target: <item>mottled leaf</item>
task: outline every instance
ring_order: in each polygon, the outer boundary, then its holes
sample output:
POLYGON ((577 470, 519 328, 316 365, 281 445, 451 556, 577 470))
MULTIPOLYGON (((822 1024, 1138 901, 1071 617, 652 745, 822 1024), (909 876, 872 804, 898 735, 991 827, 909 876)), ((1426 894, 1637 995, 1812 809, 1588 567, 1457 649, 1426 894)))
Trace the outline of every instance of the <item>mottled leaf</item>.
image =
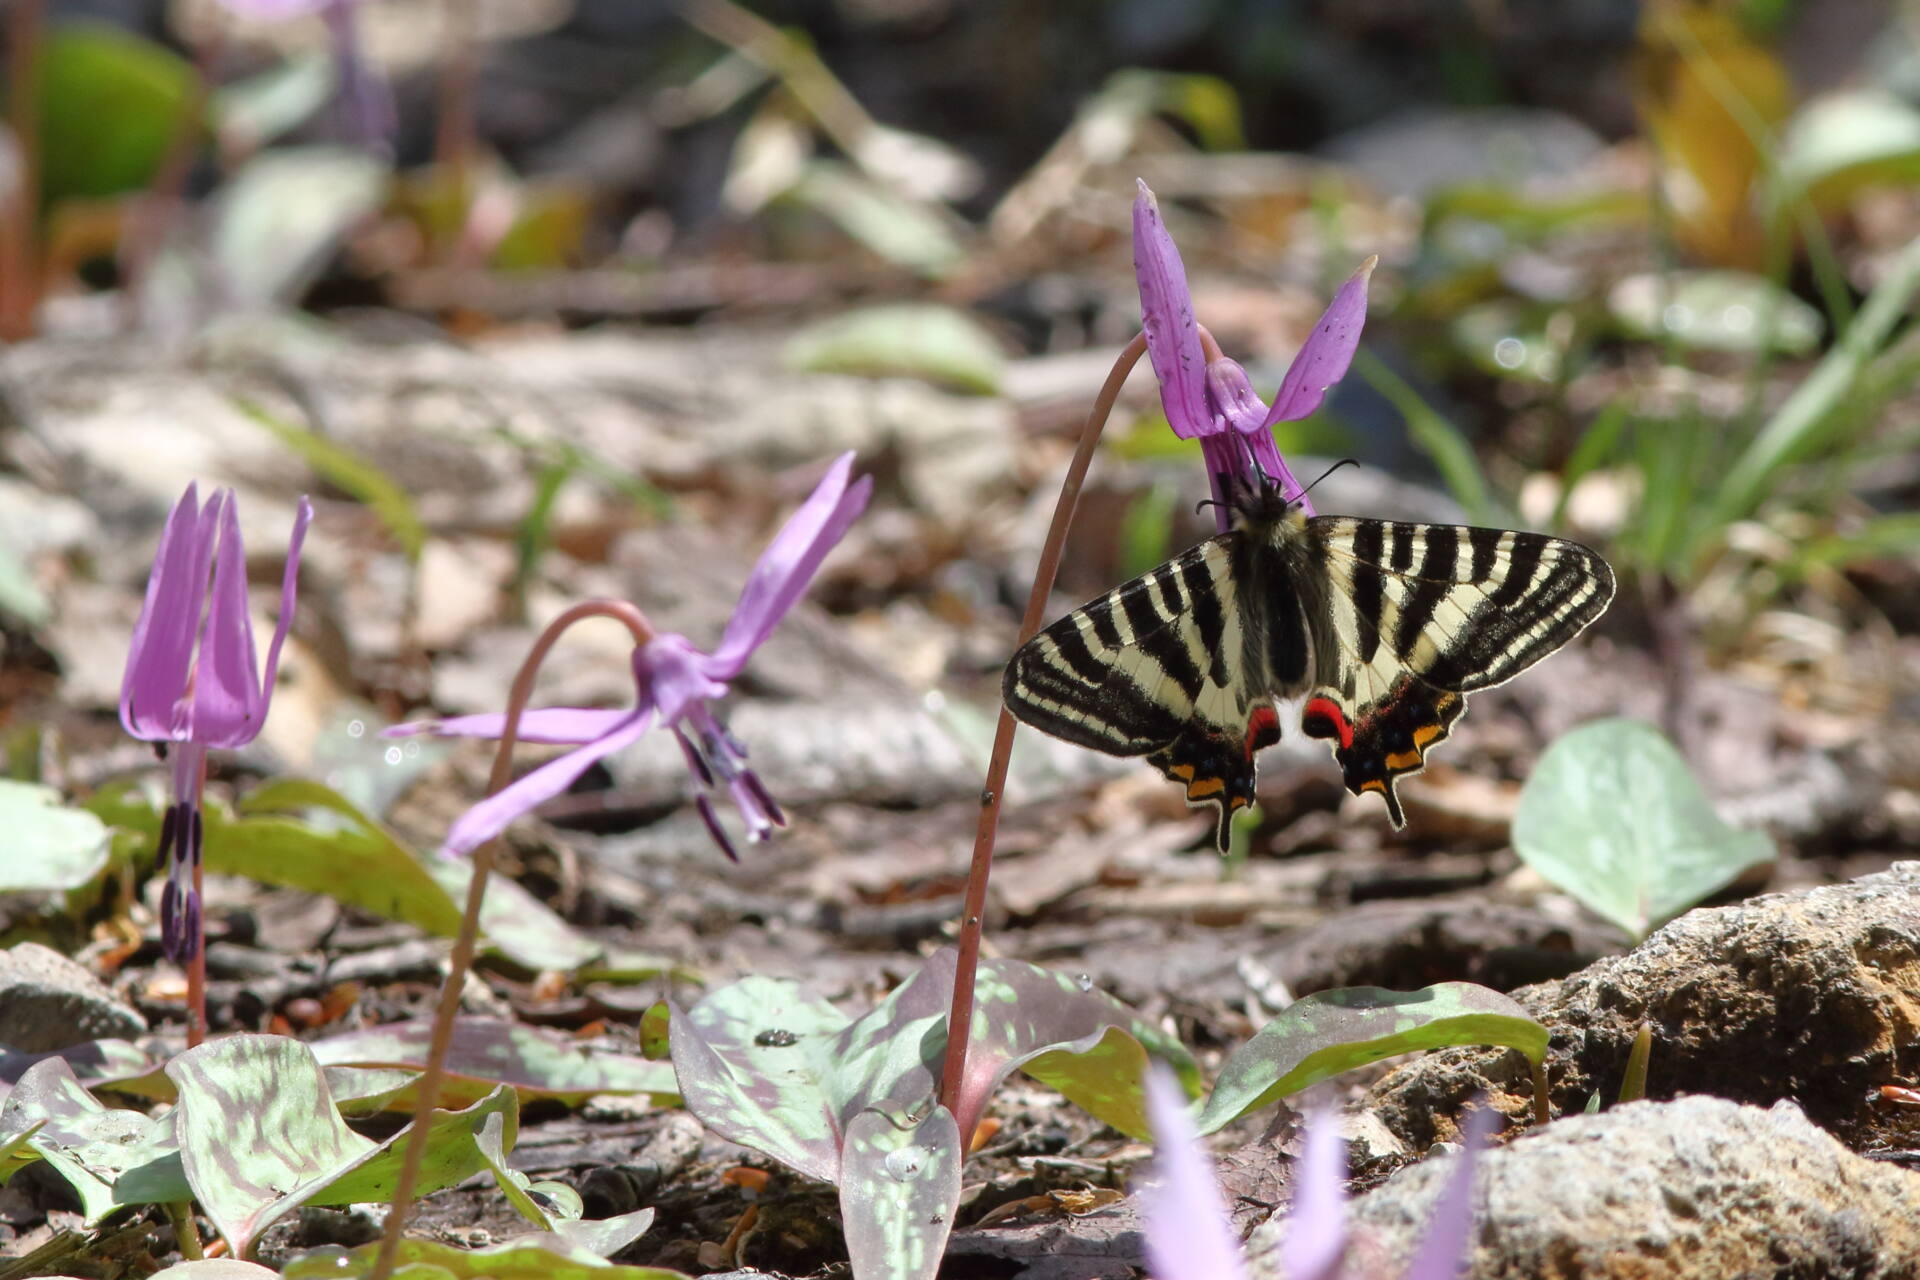
POLYGON ((65 1059, 50 1056, 27 1070, 0 1106, 0 1141, 11 1150, 6 1162, 17 1168, 28 1150, 45 1160, 76 1190, 86 1221, 94 1222, 120 1204, 142 1202, 150 1198, 185 1199, 186 1191, 169 1123, 152 1121, 139 1112, 106 1108, 79 1083, 65 1059), (117 1187, 131 1177, 133 1184, 124 1194, 117 1187), (16 1143, 24 1135, 24 1150, 16 1143))
POLYGON ((238 309, 297 304, 350 229, 378 208, 384 197, 388 171, 387 163, 363 149, 330 145, 279 147, 255 154, 230 175, 214 197, 211 247, 214 267, 220 274, 223 303, 238 309))
MULTIPOLYGON (((596 1093, 649 1094, 663 1103, 679 1097, 671 1065, 615 1052, 553 1032, 495 1019, 464 1017, 456 1020, 446 1068, 456 1078, 512 1085, 524 1098, 548 1097, 575 1104, 596 1093)), ((323 1065, 424 1068, 432 1023, 423 1019, 344 1033, 314 1042, 311 1047, 323 1065)))
POLYGON ((918 1123, 878 1107, 856 1114, 846 1130, 839 1190, 845 1235, 853 1274, 863 1280, 930 1280, 938 1271, 960 1197, 962 1140, 953 1114, 937 1105, 918 1123))
POLYGON ((40 1154, 32 1148, 29 1140, 47 1123, 45 1119, 28 1120, 18 1116, 14 1122, 23 1126, 14 1131, 9 1129, 0 1122, 0 1186, 4 1186, 17 1170, 40 1159, 40 1154))
MULTIPOLYGON (((505 876, 491 876, 481 909, 481 925, 486 947, 531 970, 572 970, 601 955, 600 945, 579 933, 519 884, 505 876)), ((471 864, 468 860, 431 857, 425 865, 452 901, 464 902, 471 875, 471 864)))
POLYGON ((1229 1055, 1196 1122, 1201 1133, 1210 1133, 1250 1111, 1348 1070, 1409 1051, 1460 1045, 1498 1045, 1520 1050, 1537 1064, 1544 1058, 1549 1032, 1504 994, 1469 983, 1452 981, 1407 993, 1366 986, 1318 993, 1297 1001, 1229 1055))
POLYGON ((237 1256, 243 1256, 288 1201, 303 1202, 326 1186, 339 1171, 375 1150, 376 1143, 349 1130, 335 1108, 318 1063, 305 1045, 286 1037, 244 1034, 212 1041, 178 1054, 165 1068, 180 1093, 174 1118, 185 1170, 195 1196, 237 1256))
MULTIPOLYGON (((238 1256, 270 1225, 302 1204, 338 1205, 390 1199, 397 1179, 411 1125, 378 1145, 348 1130, 335 1108, 322 1069, 307 1046, 286 1037, 239 1035, 208 1043, 176 1057, 167 1068, 181 1092, 174 1123, 192 1190, 238 1256)), ((511 1089, 501 1086, 466 1111, 433 1111, 417 1191, 422 1194, 458 1183, 487 1165, 474 1136, 491 1117, 497 1119, 510 1143, 517 1128, 517 1102, 511 1089)))
POLYGON ((1774 857, 1773 843, 1763 832, 1739 830, 1721 821, 1679 752, 1652 726, 1623 718, 1588 723, 1560 737, 1542 756, 1523 789, 1513 823, 1513 844, 1520 857, 1542 876, 1636 937, 1728 884, 1746 868, 1774 857))
MULTIPOLYGON (((399 1246, 392 1280, 689 1280, 681 1273, 658 1268, 614 1265, 586 1248, 553 1233, 533 1233, 470 1252, 428 1240, 405 1238, 399 1246)), ((283 1280, 357 1280, 372 1273, 379 1247, 377 1241, 349 1251, 334 1247, 318 1250, 291 1261, 282 1269, 283 1280)))
POLYGON ((502 1129, 497 1119, 489 1119, 476 1137, 477 1145, 510 1203, 540 1230, 553 1232, 603 1257, 613 1254, 644 1234, 654 1221, 655 1210, 648 1208, 602 1220, 584 1220, 581 1197, 567 1184, 551 1181, 533 1182, 524 1174, 508 1167, 502 1129))
POLYGON ((57 790, 36 784, 0 779, 0 829, 7 832, 6 856, 0 858, 0 892, 31 890, 65 891, 89 884, 107 865, 111 842, 105 824, 90 811, 62 806, 57 790))
POLYGON ((834 1036, 847 1022, 828 1002, 804 993, 795 983, 753 976, 714 992, 686 1012, 673 1005, 669 1029, 672 1063, 686 1107, 711 1129, 731 1141, 759 1150, 799 1171, 830 1183, 838 1176, 837 1126, 827 1090, 836 1065, 834 1036))
MULTIPOLYGON (((106 1087, 147 1096, 143 1091, 118 1089, 122 1082, 140 1077, 149 1070, 148 1056, 131 1042, 117 1039, 102 1039, 82 1042, 49 1052, 26 1053, 0 1047, 0 1098, 4 1098, 6 1087, 16 1083, 29 1068, 47 1059, 57 1057, 67 1062, 76 1080, 89 1089, 106 1087)), ((164 1091, 170 1101, 171 1086, 164 1091)))

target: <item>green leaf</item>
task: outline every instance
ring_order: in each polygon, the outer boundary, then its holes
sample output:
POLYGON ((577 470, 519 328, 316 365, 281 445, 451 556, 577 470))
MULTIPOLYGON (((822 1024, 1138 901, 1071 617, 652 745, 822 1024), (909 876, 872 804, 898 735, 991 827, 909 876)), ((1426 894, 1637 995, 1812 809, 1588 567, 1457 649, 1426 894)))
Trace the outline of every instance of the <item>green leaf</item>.
MULTIPOLYGON (((390 1199, 403 1161, 411 1125, 378 1145, 348 1129, 334 1105, 321 1065, 307 1046, 285 1037, 241 1034, 208 1043, 179 1055, 166 1068, 180 1092, 174 1119, 187 1181, 238 1257, 275 1221, 302 1204, 338 1205, 390 1199)), ((418 1189, 421 1194, 456 1184, 488 1165, 474 1137, 490 1118, 498 1118, 509 1145, 517 1126, 517 1099, 504 1085, 463 1111, 432 1111, 418 1189)))
POLYGON ((107 23, 84 21, 59 24, 48 31, 41 52, 39 109, 40 131, 40 176, 43 208, 73 197, 99 198, 146 188, 151 182, 193 109, 198 76, 188 62, 162 46, 107 23))
POLYGON ((1854 192, 1867 185, 1911 182, 1920 177, 1920 111, 1892 93, 1879 89, 1858 89, 1833 93, 1808 102, 1794 117, 1783 136, 1778 163, 1779 199, 1809 198, 1821 210, 1837 211, 1854 192))
POLYGON ((837 161, 818 160, 808 163, 799 181, 787 192, 787 200, 817 211, 836 223, 850 237, 881 258, 930 278, 942 278, 956 271, 967 257, 951 222, 939 209, 900 195, 837 161))
POLYGON ((878 1107, 860 1112, 848 1125, 843 1148, 840 1201, 852 1273, 864 1280, 932 1280, 940 1266, 961 1190, 962 1140, 953 1114, 937 1104, 918 1122, 878 1107))
MULTIPOLYGON (((480 923, 487 947, 532 970, 572 970, 600 956, 600 945, 580 934, 523 887, 506 876, 491 876, 481 906, 480 923)), ((472 874, 471 861, 430 856, 424 865, 452 901, 463 903, 472 874)))
MULTIPOLYGON (((44 624, 51 617, 51 604, 34 579, 29 569, 8 545, 0 542, 0 613, 8 614, 31 627, 44 624)), ((0 202, 8 197, 0 180, 0 202)))
POLYGON ((583 1220, 580 1196, 568 1185, 554 1181, 531 1182, 526 1175, 508 1166, 501 1127, 497 1119, 490 1119, 476 1136, 477 1144, 509 1202, 541 1231, 550 1231, 604 1258, 619 1251, 646 1232, 655 1218, 655 1209, 647 1208, 601 1220, 583 1220))
POLYGON ((244 399, 236 398, 234 403, 241 412, 271 433, 320 476, 368 507, 393 536, 411 563, 418 564, 428 535, 408 492, 374 463, 336 441, 278 419, 263 408, 244 399))
POLYGON ((61 806, 59 793, 50 787, 0 779, 0 829, 7 832, 6 854, 0 858, 0 892, 31 890, 65 891, 89 884, 106 867, 110 851, 110 837, 105 825, 93 812, 61 806))
MULTIPOLYGON (((397 1261, 391 1280, 689 1280, 684 1274, 660 1268, 613 1265, 586 1248, 555 1234, 534 1233, 471 1251, 417 1238, 404 1238, 396 1252, 397 1261)), ((282 1270, 283 1280, 357 1280, 372 1273, 379 1250, 378 1241, 347 1251, 334 1246, 315 1251, 289 1262, 282 1270)))
MULTIPOLYGON (((453 1078, 475 1082, 511 1084, 524 1098, 546 1097, 574 1104, 598 1093, 648 1094, 666 1104, 680 1097, 671 1066, 608 1050, 553 1032, 496 1019, 464 1017, 456 1020, 446 1068, 453 1078)), ((432 1022, 423 1019, 348 1032, 314 1042, 311 1047, 323 1065, 424 1069, 432 1022)))
POLYGON ((1433 408, 1398 373, 1372 353, 1362 348, 1356 354, 1351 368, 1371 386, 1390 401, 1404 419, 1410 439, 1430 458, 1455 500, 1461 504, 1473 522, 1485 525, 1509 524, 1492 498, 1485 478, 1470 444, 1460 430, 1433 408))
POLYGON ((214 89, 209 98, 209 111, 224 150, 245 155, 307 121, 330 99, 335 87, 334 59, 324 53, 314 52, 295 56, 262 72, 214 89))
POLYGON ((1467 308, 1456 315, 1449 326, 1453 343, 1479 370, 1496 377, 1550 384, 1561 375, 1562 348, 1547 336, 1542 313, 1510 301, 1492 301, 1467 308))
POLYGON ((1534 871, 1637 938, 1730 882, 1744 870, 1773 856, 1773 844, 1764 833, 1739 830, 1721 822, 1678 751, 1656 729, 1634 720, 1612 719, 1587 724, 1564 735, 1544 753, 1522 791, 1511 832, 1516 852, 1534 871))
MULTIPOLYGON (((263 151, 250 158, 216 195, 211 250, 228 305, 240 310, 297 303, 334 253, 349 230, 379 208, 386 192, 387 167, 368 152, 341 146, 301 146, 263 151)), ((325 447, 346 454, 339 444, 325 440, 325 447)), ((357 470, 371 469, 371 464, 356 458, 357 470)))
POLYGON ((805 372, 845 373, 876 377, 912 377, 972 394, 993 395, 999 392, 1005 358, 997 339, 968 313, 952 306, 930 303, 904 303, 861 308, 809 325, 787 341, 782 356, 787 366, 805 372))
POLYGON ((1640 274, 1620 280, 1609 293, 1608 305, 1616 321, 1629 335, 1646 340, 1671 341, 1684 348, 1756 354, 1764 347, 1788 354, 1805 354, 1818 346, 1826 324, 1817 310, 1766 278, 1729 269, 1640 274))
POLYGON ((1295 1002, 1228 1057, 1196 1123, 1201 1133, 1211 1133, 1252 1110, 1343 1072, 1409 1051, 1460 1045, 1499 1045, 1519 1050, 1538 1065, 1544 1058, 1549 1032, 1506 995, 1469 983, 1454 981, 1407 993, 1367 987, 1320 992, 1295 1002))

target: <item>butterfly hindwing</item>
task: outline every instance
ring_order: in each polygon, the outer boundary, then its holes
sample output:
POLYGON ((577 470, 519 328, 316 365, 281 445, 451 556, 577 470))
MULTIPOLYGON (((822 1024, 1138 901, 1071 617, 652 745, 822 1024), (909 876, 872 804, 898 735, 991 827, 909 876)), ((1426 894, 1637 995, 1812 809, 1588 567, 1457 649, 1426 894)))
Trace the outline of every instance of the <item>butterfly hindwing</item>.
POLYGON ((1307 559, 1326 588, 1325 607, 1311 612, 1317 628, 1315 683, 1303 709, 1303 732, 1331 740, 1349 790, 1379 792, 1396 827, 1405 824, 1393 783, 1424 766, 1427 750, 1444 739, 1465 708, 1465 693, 1503 683, 1572 638, 1604 610, 1613 592, 1613 574, 1602 558, 1580 544, 1526 532, 1323 516, 1307 521, 1307 559))
POLYGON ((1231 532, 1208 541, 1049 625, 1013 656, 1002 681, 1006 704, 1019 719, 1066 741, 1115 755, 1141 755, 1184 788, 1190 805, 1215 805, 1222 849, 1230 815, 1253 800, 1255 752, 1279 739, 1279 720, 1259 685, 1262 667, 1250 665, 1248 629, 1238 587, 1246 551, 1243 535, 1231 532))

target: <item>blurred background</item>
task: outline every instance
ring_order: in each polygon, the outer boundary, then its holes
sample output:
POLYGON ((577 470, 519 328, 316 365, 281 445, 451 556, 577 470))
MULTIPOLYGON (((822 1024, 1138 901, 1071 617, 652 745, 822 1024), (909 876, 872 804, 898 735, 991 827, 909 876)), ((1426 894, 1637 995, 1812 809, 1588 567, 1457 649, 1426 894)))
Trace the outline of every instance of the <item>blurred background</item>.
MULTIPOLYGON (((580 594, 631 596, 702 642, 718 627, 758 544, 839 449, 857 449, 880 494, 817 588, 812 621, 754 668, 738 716, 766 741, 768 782, 801 806, 865 805, 871 828, 822 826, 821 845, 911 845, 931 868, 958 867, 997 687, 1061 469, 1108 361, 1139 325, 1128 232, 1135 178, 1150 182, 1188 262, 1199 316, 1269 393, 1338 281, 1379 255, 1363 352, 1321 413, 1280 433, 1303 477, 1344 456, 1320 508, 1534 527, 1589 540, 1616 565, 1624 589, 1593 640, 1485 701, 1448 754, 1490 792, 1440 770, 1414 788, 1453 817, 1425 837, 1498 845, 1525 762, 1572 723, 1621 710, 1662 725, 1723 802, 1740 801, 1826 859, 1920 847, 1920 766, 1896 727, 1912 721, 1920 668, 1920 342, 1909 320, 1920 263, 1920 8, 1865 0, 1061 3, 1002 0, 7 0, 0 177, 0 624, 13 769, 85 784, 139 759, 108 718, 159 518, 190 477, 237 487, 264 616, 296 495, 320 497, 287 684, 253 767, 345 768, 345 726, 494 707, 534 628, 580 594)), ((1197 453, 1171 437, 1143 369, 1107 431, 1054 605, 1063 609, 1201 537, 1197 453)), ((1266 778, 1256 852, 1396 839, 1343 801, 1314 743, 1266 778)), ((700 847, 669 742, 558 805, 553 817, 700 847)), ((618 638, 585 632, 542 696, 573 703, 624 698, 618 638)), ((1035 802, 1143 771, 1040 745, 1018 774, 1035 802)))

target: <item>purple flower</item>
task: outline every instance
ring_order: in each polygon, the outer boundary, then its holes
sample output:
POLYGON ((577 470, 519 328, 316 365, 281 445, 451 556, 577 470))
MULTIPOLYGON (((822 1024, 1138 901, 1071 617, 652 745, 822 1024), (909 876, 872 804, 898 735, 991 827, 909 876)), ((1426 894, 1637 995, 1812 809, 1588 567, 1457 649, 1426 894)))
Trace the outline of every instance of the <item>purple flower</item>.
POLYGON ((1271 407, 1258 397, 1239 363, 1224 357, 1209 363, 1204 357, 1182 260, 1163 222, 1154 195, 1141 180, 1133 210, 1134 256, 1148 350, 1171 427, 1181 439, 1199 438, 1222 533, 1230 526, 1229 491, 1237 484, 1277 483, 1285 499, 1302 503, 1310 516, 1314 509, 1278 452, 1270 430, 1275 423, 1307 417, 1319 408, 1329 387, 1346 374, 1365 322, 1368 279, 1376 261, 1370 258, 1342 286, 1291 364, 1271 407))
MULTIPOLYGON (((1169 1071, 1157 1067, 1147 1081, 1149 1117, 1157 1140, 1156 1181, 1142 1191, 1147 1259, 1153 1280, 1245 1280, 1248 1274, 1210 1163, 1196 1133, 1183 1093, 1169 1071)), ((1288 1280, 1340 1280, 1347 1257, 1348 1236, 1345 1209, 1346 1155, 1336 1112, 1325 1108, 1309 1116, 1304 1150, 1293 1171, 1294 1190, 1280 1252, 1280 1273, 1288 1280)), ((1464 1269, 1472 1220, 1471 1192, 1475 1165, 1496 1117, 1491 1107, 1472 1111, 1464 1128, 1464 1148, 1436 1202, 1427 1232, 1403 1280, 1454 1280, 1464 1269)))
POLYGON ((280 614, 261 677, 247 605, 245 559, 232 491, 216 490, 202 508, 192 483, 171 512, 160 541, 142 609, 132 639, 122 687, 120 718, 128 734, 172 751, 172 802, 163 819, 159 856, 169 875, 162 901, 163 946, 177 962, 190 959, 198 947, 200 911, 191 876, 200 859, 202 828, 199 800, 208 748, 236 748, 252 741, 265 723, 281 651, 294 612, 299 556, 313 508, 301 498, 284 571, 280 614))
MULTIPOLYGON (((750 840, 762 840, 787 819, 747 763, 747 750, 715 717, 709 704, 727 694, 729 683, 804 593, 823 560, 869 502, 871 477, 850 481, 854 454, 846 453, 834 462, 809 498, 787 522, 757 562, 715 651, 707 654, 678 634, 659 635, 633 653, 636 702, 628 711, 558 708, 525 712, 518 735, 525 741, 577 745, 578 749, 549 762, 476 805, 454 823, 442 851, 449 854, 467 854, 501 832, 513 820, 563 792, 594 763, 636 742, 659 720, 674 733, 700 786, 695 805, 717 844, 731 859, 738 857, 712 806, 712 793, 724 785, 745 820, 750 840)), ((489 714, 397 726, 387 731, 388 737, 427 732, 442 736, 499 737, 505 716, 489 714)))

